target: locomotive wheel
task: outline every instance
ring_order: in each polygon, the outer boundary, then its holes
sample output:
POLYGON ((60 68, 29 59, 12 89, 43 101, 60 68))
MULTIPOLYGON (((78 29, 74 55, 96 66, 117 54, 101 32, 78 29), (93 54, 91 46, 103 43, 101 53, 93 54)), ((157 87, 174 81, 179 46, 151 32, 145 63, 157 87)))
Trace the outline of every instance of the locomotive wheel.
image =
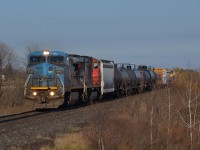
POLYGON ((83 101, 84 97, 83 91, 79 91, 78 94, 78 101, 83 101))
POLYGON ((82 100, 79 102, 83 103, 87 103, 87 98, 88 96, 84 93, 82 93, 81 98, 80 100, 82 100))
POLYGON ((100 101, 102 98, 102 96, 100 92, 97 92, 97 101, 100 101))
POLYGON ((86 95, 84 100, 83 103, 91 103, 92 104, 93 103, 91 99, 91 92, 88 92, 87 95, 86 95))
POLYGON ((79 91, 78 94, 78 99, 77 104, 85 103, 86 101, 87 95, 82 92, 84 91, 79 91))
POLYGON ((68 105, 71 100, 71 92, 65 92, 64 97, 64 101, 62 105, 58 107, 64 107, 68 105))

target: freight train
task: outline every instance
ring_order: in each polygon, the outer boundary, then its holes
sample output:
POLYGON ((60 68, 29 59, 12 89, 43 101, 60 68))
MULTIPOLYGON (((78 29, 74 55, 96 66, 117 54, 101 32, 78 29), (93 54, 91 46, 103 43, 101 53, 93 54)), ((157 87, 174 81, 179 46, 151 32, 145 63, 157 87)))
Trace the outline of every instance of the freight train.
POLYGON ((84 103, 91 102, 90 96, 94 91, 96 94, 97 100, 101 100, 104 96, 108 95, 112 97, 112 98, 128 96, 133 94, 152 90, 157 84, 162 85, 169 84, 171 80, 170 77, 170 73, 166 72, 165 76, 161 76, 158 70, 148 67, 144 65, 137 66, 132 64, 117 64, 113 61, 107 60, 102 60, 87 56, 76 55, 58 51, 49 51, 47 50, 43 51, 39 51, 30 53, 28 57, 27 74, 24 92, 25 97, 32 100, 36 101, 39 103, 47 103, 52 100, 64 97, 64 101, 63 106, 70 104, 71 98, 72 93, 78 93, 78 102, 84 103))

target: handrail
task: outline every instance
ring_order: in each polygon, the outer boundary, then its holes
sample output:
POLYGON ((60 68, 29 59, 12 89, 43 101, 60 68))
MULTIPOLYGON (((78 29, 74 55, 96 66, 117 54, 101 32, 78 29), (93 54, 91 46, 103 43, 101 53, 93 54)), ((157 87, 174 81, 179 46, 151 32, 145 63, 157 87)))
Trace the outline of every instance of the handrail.
POLYGON ((24 90, 24 96, 26 96, 27 85, 29 81, 31 76, 33 75, 31 74, 30 74, 27 79, 24 86, 25 87, 24 90))
POLYGON ((64 82, 63 84, 61 77, 60 76, 60 75, 56 74, 59 78, 61 84, 63 88, 63 96, 65 92, 64 82))

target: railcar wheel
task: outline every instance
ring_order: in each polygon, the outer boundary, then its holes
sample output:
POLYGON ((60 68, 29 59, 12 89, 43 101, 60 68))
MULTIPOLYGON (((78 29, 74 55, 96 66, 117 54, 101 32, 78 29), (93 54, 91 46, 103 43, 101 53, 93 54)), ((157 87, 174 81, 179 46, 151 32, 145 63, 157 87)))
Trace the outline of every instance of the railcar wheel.
POLYGON ((115 90, 115 93, 114 94, 116 98, 120 98, 120 94, 121 95, 119 90, 115 90))

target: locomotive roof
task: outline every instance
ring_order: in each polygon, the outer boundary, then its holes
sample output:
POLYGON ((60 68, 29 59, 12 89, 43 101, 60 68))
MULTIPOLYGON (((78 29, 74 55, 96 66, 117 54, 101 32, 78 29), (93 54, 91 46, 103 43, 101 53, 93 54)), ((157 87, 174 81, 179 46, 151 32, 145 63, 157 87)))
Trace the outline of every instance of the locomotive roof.
POLYGON ((110 63, 110 62, 114 63, 114 61, 109 60, 99 59, 103 62, 110 63))
POLYGON ((69 54, 69 56, 74 57, 84 58, 93 59, 100 60, 96 58, 95 57, 82 55, 73 54, 69 54))
MULTIPOLYGON (((48 55, 56 55, 54 56, 58 55, 62 55, 62 56, 66 55, 66 53, 61 51, 49 51, 50 54, 48 55)), ((36 52, 32 52, 28 55, 31 56, 38 56, 36 55, 40 56, 44 54, 42 53, 45 51, 34 51, 36 52)))
POLYGON ((86 56, 74 54, 69 54, 69 56, 76 57, 83 57, 88 58, 92 58, 94 57, 88 56, 86 56))

